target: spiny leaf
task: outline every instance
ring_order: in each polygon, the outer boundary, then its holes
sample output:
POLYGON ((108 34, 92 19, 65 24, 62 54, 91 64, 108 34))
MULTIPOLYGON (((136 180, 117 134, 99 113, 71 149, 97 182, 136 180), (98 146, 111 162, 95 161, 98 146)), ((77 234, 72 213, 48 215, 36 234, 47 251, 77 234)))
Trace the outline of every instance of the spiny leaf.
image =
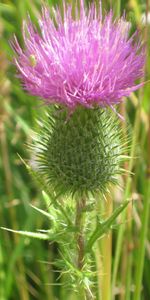
POLYGON ((55 197, 54 198, 48 187, 48 184, 46 184, 46 179, 44 180, 40 173, 39 173, 32 169, 30 165, 25 162, 22 157, 18 154, 19 157, 27 169, 29 173, 35 180, 40 186, 42 190, 44 190, 45 193, 44 196, 46 193, 49 198, 50 202, 52 202, 54 206, 58 208, 62 213, 66 219, 68 224, 69 225, 73 226, 72 222, 66 212, 62 205, 58 203, 57 198, 57 196, 55 197))
POLYGON ((114 223, 116 219, 125 208, 126 208, 130 201, 125 201, 124 203, 119 206, 107 220, 102 222, 98 222, 98 223, 93 233, 89 239, 88 243, 87 241, 86 252, 89 252, 96 241, 98 239, 109 231, 112 225, 114 225, 114 223))
POLYGON ((54 219, 54 217, 45 211, 36 207, 32 205, 30 205, 30 206, 41 214, 45 216, 49 219, 53 221, 54 219))
POLYGON ((33 238, 45 240, 49 240, 49 236, 46 234, 39 233, 33 232, 23 231, 13 230, 8 228, 2 227, 0 227, 1 229, 9 231, 13 233, 15 233, 31 238, 33 238))

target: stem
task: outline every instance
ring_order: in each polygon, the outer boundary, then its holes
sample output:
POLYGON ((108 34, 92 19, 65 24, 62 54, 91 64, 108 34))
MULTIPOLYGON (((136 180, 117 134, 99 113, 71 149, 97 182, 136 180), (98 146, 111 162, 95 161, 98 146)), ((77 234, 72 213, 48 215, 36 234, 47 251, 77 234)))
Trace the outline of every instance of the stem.
POLYGON ((77 265, 79 270, 82 270, 84 263, 84 244, 83 227, 83 211, 85 207, 85 199, 81 199, 81 201, 77 201, 76 214, 76 227, 78 228, 77 239, 78 258, 77 265))
MULTIPOLYGON (((77 266, 80 271, 82 271, 84 266, 84 231, 83 233, 84 227, 84 220, 83 216, 85 208, 86 203, 84 198, 80 199, 82 200, 77 200, 76 213, 76 219, 75 224, 78 230, 77 235, 76 233, 77 249, 78 254, 77 261, 77 266)), ((79 284, 79 299, 87 299, 86 296, 86 292, 85 288, 81 282, 79 284)))
POLYGON ((120 17, 121 7, 121 0, 115 0, 117 1, 110 0, 110 7, 113 8, 113 12, 114 10, 115 17, 120 17))
MULTIPOLYGON (((122 247, 123 240, 125 229, 125 222, 127 214, 127 213, 125 210, 122 214, 122 220, 121 218, 122 224, 119 229, 117 240, 116 248, 116 252, 114 260, 114 264, 113 275, 112 284, 113 292, 116 284, 116 281, 118 270, 120 259, 122 247)), ((137 139, 139 134, 140 123, 140 119, 141 107, 139 102, 139 105, 137 109, 136 114, 134 126, 133 135, 133 139, 132 143, 130 156, 131 158, 129 164, 129 172, 131 172, 133 168, 135 152, 136 150, 137 139)), ((130 194, 131 185, 132 181, 131 177, 129 174, 127 181, 123 201, 126 201, 128 198, 130 194)), ((113 298, 114 299, 115 295, 113 298)))
POLYGON ((143 272, 144 264, 145 250, 145 246, 148 228, 149 215, 150 205, 150 158, 149 154, 150 150, 150 113, 149 116, 149 120, 148 139, 148 158, 147 175, 147 179, 145 182, 145 193, 143 211, 141 223, 142 225, 141 229, 140 236, 139 244, 140 246, 138 250, 137 263, 136 267, 135 280, 135 287, 134 300, 140 300, 141 298, 141 289, 143 272))
POLYGON ((122 286, 125 287, 122 295, 120 295, 120 300, 130 300, 131 298, 131 294, 132 278, 132 274, 133 256, 134 242, 133 238, 132 221, 132 203, 130 203, 127 210, 127 219, 128 221, 126 230, 125 249, 124 253, 122 254, 126 256, 126 264, 124 268, 124 281, 122 281, 122 286))
MULTIPOLYGON (((128 290, 130 289, 130 280, 131 276, 128 262, 132 261, 130 260, 132 259, 128 259, 128 256, 131 256, 131 251, 129 251, 131 242, 131 227, 130 229, 131 222, 129 221, 127 225, 127 232, 126 243, 124 243, 123 247, 121 263, 121 285, 122 287, 126 286, 126 289, 122 288, 119 295, 119 300, 124 300, 125 298, 125 293, 129 295, 128 290)), ((126 122, 122 122, 122 129, 124 141, 127 142, 127 135, 128 137, 127 130, 127 126, 126 122)), ((126 109, 125 102, 122 102, 120 105, 120 112, 124 119, 126 119, 126 109)), ((132 212, 132 203, 130 203, 127 208, 127 219, 130 220, 131 220, 132 212)), ((128 163, 129 162, 125 161, 123 166, 126 171, 128 170, 128 163)), ((126 186, 126 176, 124 173, 123 178, 124 186, 126 186)))
POLYGON ((121 7, 121 1, 119 0, 117 1, 116 14, 119 18, 120 17, 121 7))
POLYGON ((134 243, 133 236, 133 232, 132 228, 133 226, 132 221, 133 223, 132 216, 132 203, 130 203, 130 205, 128 207, 127 214, 127 218, 128 222, 126 232, 126 250, 124 254, 125 255, 127 259, 126 260, 126 267, 124 271, 125 271, 125 283, 124 281, 125 287, 125 292, 124 290, 125 297, 123 297, 123 299, 128 300, 132 299, 131 298, 131 292, 132 278, 132 274, 133 256, 134 243))
MULTIPOLYGON (((111 298, 111 273, 112 255, 112 232, 110 231, 102 238, 101 242, 101 246, 102 264, 102 269, 103 275, 101 281, 102 279, 101 286, 101 299, 104 300, 110 300, 111 298)), ((112 200, 110 196, 108 196, 106 201, 105 202, 105 218, 109 218, 111 216, 113 207, 112 202, 112 200)))
POLYGON ((101 287, 102 271, 102 261, 101 257, 100 248, 99 250, 100 246, 99 241, 97 241, 97 247, 95 249, 95 256, 96 262, 97 278, 97 288, 98 300, 101 300, 101 287))
POLYGON ((142 218, 142 225, 141 229, 140 236, 139 244, 140 246, 138 250, 137 263, 136 267, 135 284, 134 300, 140 300, 141 298, 141 290, 143 271, 144 264, 145 250, 145 244, 147 235, 148 225, 149 216, 150 200, 150 177, 149 179, 148 177, 146 186, 144 204, 142 218))
POLYGON ((125 296, 125 300, 130 300, 131 298, 131 289, 132 275, 132 271, 133 257, 132 248, 131 250, 129 249, 128 260, 126 274, 127 272, 126 278, 125 293, 126 291, 125 296))
POLYGON ((4 270, 4 266, 3 264, 4 262, 2 245, 0 243, 0 267, 1 265, 0 272, 0 283, 1 281, 0 288, 0 292, 1 300, 6 300, 5 289, 5 281, 6 279, 4 270))
MULTIPOLYGON (((149 123, 148 132, 148 157, 147 174, 147 178, 145 181, 144 203, 142 216, 141 223, 142 227, 141 228, 139 243, 140 246, 138 250, 137 262, 136 266, 135 277, 135 290, 133 299, 136 300, 140 300, 141 298, 141 292, 142 280, 144 264, 145 250, 145 246, 148 228, 149 215, 150 205, 150 155, 149 157, 150 149, 150 112, 148 118, 149 123)), ((146 0, 146 19, 145 34, 146 50, 147 56, 148 54, 148 14, 150 7, 150 1, 146 0)), ((143 93, 143 89, 141 89, 141 98, 142 100, 143 93)), ((147 64, 145 64, 145 74, 147 70, 147 64)))
MULTIPOLYGON (((132 266, 133 256, 133 252, 132 250, 134 245, 132 245, 131 250, 128 254, 127 268, 126 277, 126 291, 125 300, 130 300, 132 296, 131 294, 132 276, 132 271, 133 273, 132 266)), ((150 1, 148 0, 146 0, 146 24, 144 32, 144 38, 146 46, 146 52, 148 56, 148 48, 147 44, 148 38, 148 14, 150 6, 150 1)), ((132 233, 133 221, 131 217, 132 215, 131 211, 130 209, 128 216, 129 221, 129 225, 128 235, 129 233, 128 245, 132 244, 133 242, 133 237, 132 233)), ((141 105, 141 104, 144 94, 144 88, 141 88, 139 92, 139 110, 141 105)), ((147 64, 145 64, 144 76, 142 80, 144 83, 145 79, 146 72, 147 66, 147 64)), ((137 264, 138 276, 139 274, 139 264, 137 259, 137 264)), ((150 125, 149 127, 149 138, 150 136, 150 125)), ((150 144, 149 147, 148 152, 149 154, 150 148, 150 144)), ((139 293, 139 298, 141 299, 140 295, 139 293)), ((141 271, 142 274, 143 270, 143 268, 141 271)), ((149 201, 147 200, 145 199, 145 201, 149 201)), ((144 261, 144 256, 143 259, 144 261)), ((140 289, 139 292, 140 294, 140 289)), ((142 281, 142 278, 141 279, 142 281)), ((137 286, 136 287, 137 289, 137 286)), ((135 297, 135 294, 134 295, 135 297)))

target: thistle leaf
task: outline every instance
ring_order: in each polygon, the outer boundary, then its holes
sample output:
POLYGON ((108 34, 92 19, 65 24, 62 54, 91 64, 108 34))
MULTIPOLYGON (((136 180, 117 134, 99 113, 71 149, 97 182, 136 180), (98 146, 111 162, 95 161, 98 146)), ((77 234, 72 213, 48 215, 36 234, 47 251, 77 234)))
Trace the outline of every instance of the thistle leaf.
POLYGON ((16 234, 22 235, 26 237, 38 239, 45 240, 49 240, 49 236, 46 234, 33 232, 23 231, 17 230, 13 230, 8 228, 2 227, 0 227, 1 229, 9 231, 13 233, 18 233, 16 234))
POLYGON ((69 225, 73 226, 72 222, 69 217, 66 213, 64 208, 59 204, 57 200, 57 195, 55 198, 50 191, 49 187, 48 189, 48 184, 46 184, 47 181, 41 176, 40 172, 37 171, 32 169, 32 167, 24 161, 22 157, 18 154, 19 157, 27 169, 29 173, 39 185, 43 191, 43 196, 47 198, 46 199, 47 202, 49 197, 49 203, 53 203, 54 207, 58 208, 62 213, 66 219, 68 224, 69 225))
POLYGON ((89 239, 88 243, 87 241, 86 252, 90 252, 91 250, 91 249, 96 241, 110 230, 112 225, 114 225, 115 222, 117 217, 121 214, 124 209, 126 208, 130 201, 125 201, 124 203, 119 206, 107 220, 102 222, 98 222, 96 227, 93 233, 89 239))
POLYGON ((45 211, 36 207, 32 205, 30 205, 32 208, 41 214, 45 216, 50 220, 54 221, 54 217, 45 211))

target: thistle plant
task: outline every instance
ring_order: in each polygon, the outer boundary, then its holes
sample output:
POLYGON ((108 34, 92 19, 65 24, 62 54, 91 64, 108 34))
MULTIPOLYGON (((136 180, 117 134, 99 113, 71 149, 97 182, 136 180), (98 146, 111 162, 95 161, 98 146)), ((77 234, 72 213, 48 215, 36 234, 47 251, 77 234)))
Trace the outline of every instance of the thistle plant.
POLYGON ((31 146, 33 161, 27 165, 28 170, 38 182, 43 192, 44 197, 49 204, 47 212, 37 209, 43 214, 50 219, 50 228, 44 232, 36 233, 21 232, 23 234, 52 241, 58 244, 60 255, 60 259, 55 262, 61 269, 64 289, 71 288, 77 299, 95 299, 110 300, 111 288, 110 276, 111 266, 106 267, 104 255, 111 256, 111 242, 108 246, 105 240, 115 223, 118 216, 128 205, 126 201, 115 210, 111 212, 110 208, 112 204, 108 195, 112 188, 111 186, 119 183, 118 178, 119 174, 123 174, 122 163, 127 158, 128 150, 121 131, 120 120, 116 107, 123 99, 142 86, 142 83, 138 84, 136 80, 142 77, 145 57, 144 48, 138 38, 137 32, 129 36, 131 26, 124 16, 119 19, 114 19, 112 10, 103 19, 100 4, 98 10, 94 3, 86 10, 83 0, 80 0, 80 7, 64 4, 62 13, 57 7, 50 13, 48 7, 44 6, 39 21, 39 29, 35 28, 30 19, 23 24, 24 49, 19 46, 16 36, 12 44, 16 54, 14 59, 18 70, 18 74, 25 90, 41 99, 45 105, 46 114, 44 120, 39 120, 40 128, 31 146), (109 214, 103 208, 106 204, 109 214), (98 269, 98 261, 100 262, 101 270, 98 269), (102 242, 100 247, 98 242, 101 238, 102 242), (107 274, 102 274, 104 269, 107 274))

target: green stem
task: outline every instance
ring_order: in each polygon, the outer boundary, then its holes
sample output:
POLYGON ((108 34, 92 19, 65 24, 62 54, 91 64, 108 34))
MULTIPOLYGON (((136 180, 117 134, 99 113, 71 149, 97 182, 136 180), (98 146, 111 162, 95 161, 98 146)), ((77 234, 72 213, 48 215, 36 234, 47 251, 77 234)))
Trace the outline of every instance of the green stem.
POLYGON ((77 261, 78 269, 81 270, 82 270, 84 263, 84 245, 83 228, 83 211, 85 207, 85 200, 83 199, 80 200, 82 201, 77 201, 76 216, 76 227, 78 228, 77 239, 78 258, 78 263, 77 261))
POLYGON ((110 0, 110 7, 112 7, 114 12, 115 17, 120 17, 121 7, 121 1, 119 0, 115 0, 117 1, 110 0))
MULTIPOLYGON (((77 244, 77 266, 80 271, 82 271, 84 266, 84 228, 84 212, 86 204, 85 199, 83 198, 80 200, 77 199, 76 212, 76 218, 75 223, 77 230, 76 238, 77 244)), ((84 286, 81 281, 79 284, 78 291, 80 292, 78 293, 79 297, 79 299, 87 299, 86 296, 86 291, 84 286)))
MULTIPOLYGON (((125 229, 125 222, 127 213, 125 210, 122 214, 122 219, 121 219, 123 224, 120 226, 117 239, 116 250, 114 261, 113 275, 112 280, 112 286, 113 290, 114 290, 116 283, 116 281, 118 270, 121 254, 123 240, 125 229)), ((141 107, 139 102, 139 105, 137 109, 136 114, 134 126, 133 135, 133 139, 132 143, 130 156, 131 158, 129 164, 129 175, 131 172, 133 168, 135 152, 136 152, 136 146, 139 133, 140 123, 140 119, 141 107)), ((132 180, 130 175, 128 177, 124 195, 123 201, 125 201, 129 198, 132 180)))
POLYGON ((5 279, 6 281, 5 275, 3 261, 4 263, 3 255, 2 246, 0 242, 0 299, 2 300, 6 300, 5 289, 5 279))
POLYGON ((150 203, 150 178, 148 178, 145 187, 146 185, 144 204, 142 218, 141 224, 142 224, 140 235, 139 245, 137 260, 135 279, 135 285, 134 300, 140 300, 141 298, 141 292, 142 280, 144 263, 145 251, 145 246, 147 234, 148 226, 149 215, 150 203))
POLYGON ((133 256, 133 252, 129 249, 127 250, 129 251, 128 256, 127 268, 126 272, 127 272, 126 276, 125 295, 125 300, 130 300, 131 298, 131 288, 132 276, 132 272, 133 256))
MULTIPOLYGON (((105 235, 102 239, 100 244, 101 244, 102 265, 102 273, 101 292, 101 299, 104 300, 110 300, 111 298, 111 273, 112 255, 112 233, 111 231, 105 235)), ((108 218, 111 216, 113 207, 111 197, 109 196, 106 201, 105 204, 105 217, 108 218)))
MULTIPOLYGON (((144 204, 142 218, 142 225, 140 237, 140 246, 138 252, 138 258, 136 261, 136 267, 135 286, 135 290, 133 299, 138 300, 136 299, 140 300, 141 298, 141 289, 143 270, 144 264, 145 248, 144 250, 146 240, 147 230, 148 225, 149 207, 150 186, 150 179, 148 179, 145 183, 146 189, 147 189, 145 194, 144 204), (148 188, 147 188, 147 184, 148 184, 148 188)), ((148 17, 149 7, 150 4, 149 0, 146 0, 146 24, 145 28, 144 33, 145 44, 147 45, 148 37, 148 17)), ((150 115, 149 117, 149 121, 148 140, 148 168, 149 170, 150 162, 149 154, 150 148, 150 115)), ((142 87, 139 92, 139 108, 142 101, 144 94, 144 90, 142 87)), ((130 269, 131 269, 132 259, 133 261, 133 253, 131 252, 129 257, 128 266, 128 270, 130 266, 130 269)), ((130 300, 131 298, 131 292, 128 292, 125 300, 130 300)), ((145 80, 146 71, 147 67, 147 64, 145 64, 144 77, 142 81, 144 82, 145 80)), ((130 277, 130 283, 128 279, 128 281, 131 287, 132 281, 132 273, 130 277)), ((148 46, 146 46, 146 56, 148 56, 148 46)), ((132 270, 130 270, 129 274, 130 276, 131 271, 132 270)), ((130 227, 132 228, 132 222, 130 227)), ((131 236, 130 240, 130 242, 132 238, 131 236)), ((128 277, 128 272, 127 271, 127 275, 128 277)), ((127 292, 129 289, 128 287, 127 292)))
POLYGON ((120 17, 121 7, 121 1, 119 0, 117 1, 116 14, 119 18, 120 17))
POLYGON ((132 221, 132 203, 128 206, 127 217, 129 221, 128 222, 126 231, 127 231, 126 237, 126 241, 125 246, 126 244, 126 250, 124 254, 126 257, 126 266, 124 270, 125 274, 125 297, 123 297, 123 299, 128 300, 132 299, 131 298, 131 293, 132 277, 132 273, 133 255, 134 244, 133 237, 133 233, 132 226, 133 228, 132 221))
POLYGON ((97 241, 97 246, 95 250, 95 257, 96 263, 97 279, 97 300, 101 300, 101 283, 102 273, 101 275, 102 271, 102 264, 101 255, 99 249, 100 248, 99 241, 97 241))

